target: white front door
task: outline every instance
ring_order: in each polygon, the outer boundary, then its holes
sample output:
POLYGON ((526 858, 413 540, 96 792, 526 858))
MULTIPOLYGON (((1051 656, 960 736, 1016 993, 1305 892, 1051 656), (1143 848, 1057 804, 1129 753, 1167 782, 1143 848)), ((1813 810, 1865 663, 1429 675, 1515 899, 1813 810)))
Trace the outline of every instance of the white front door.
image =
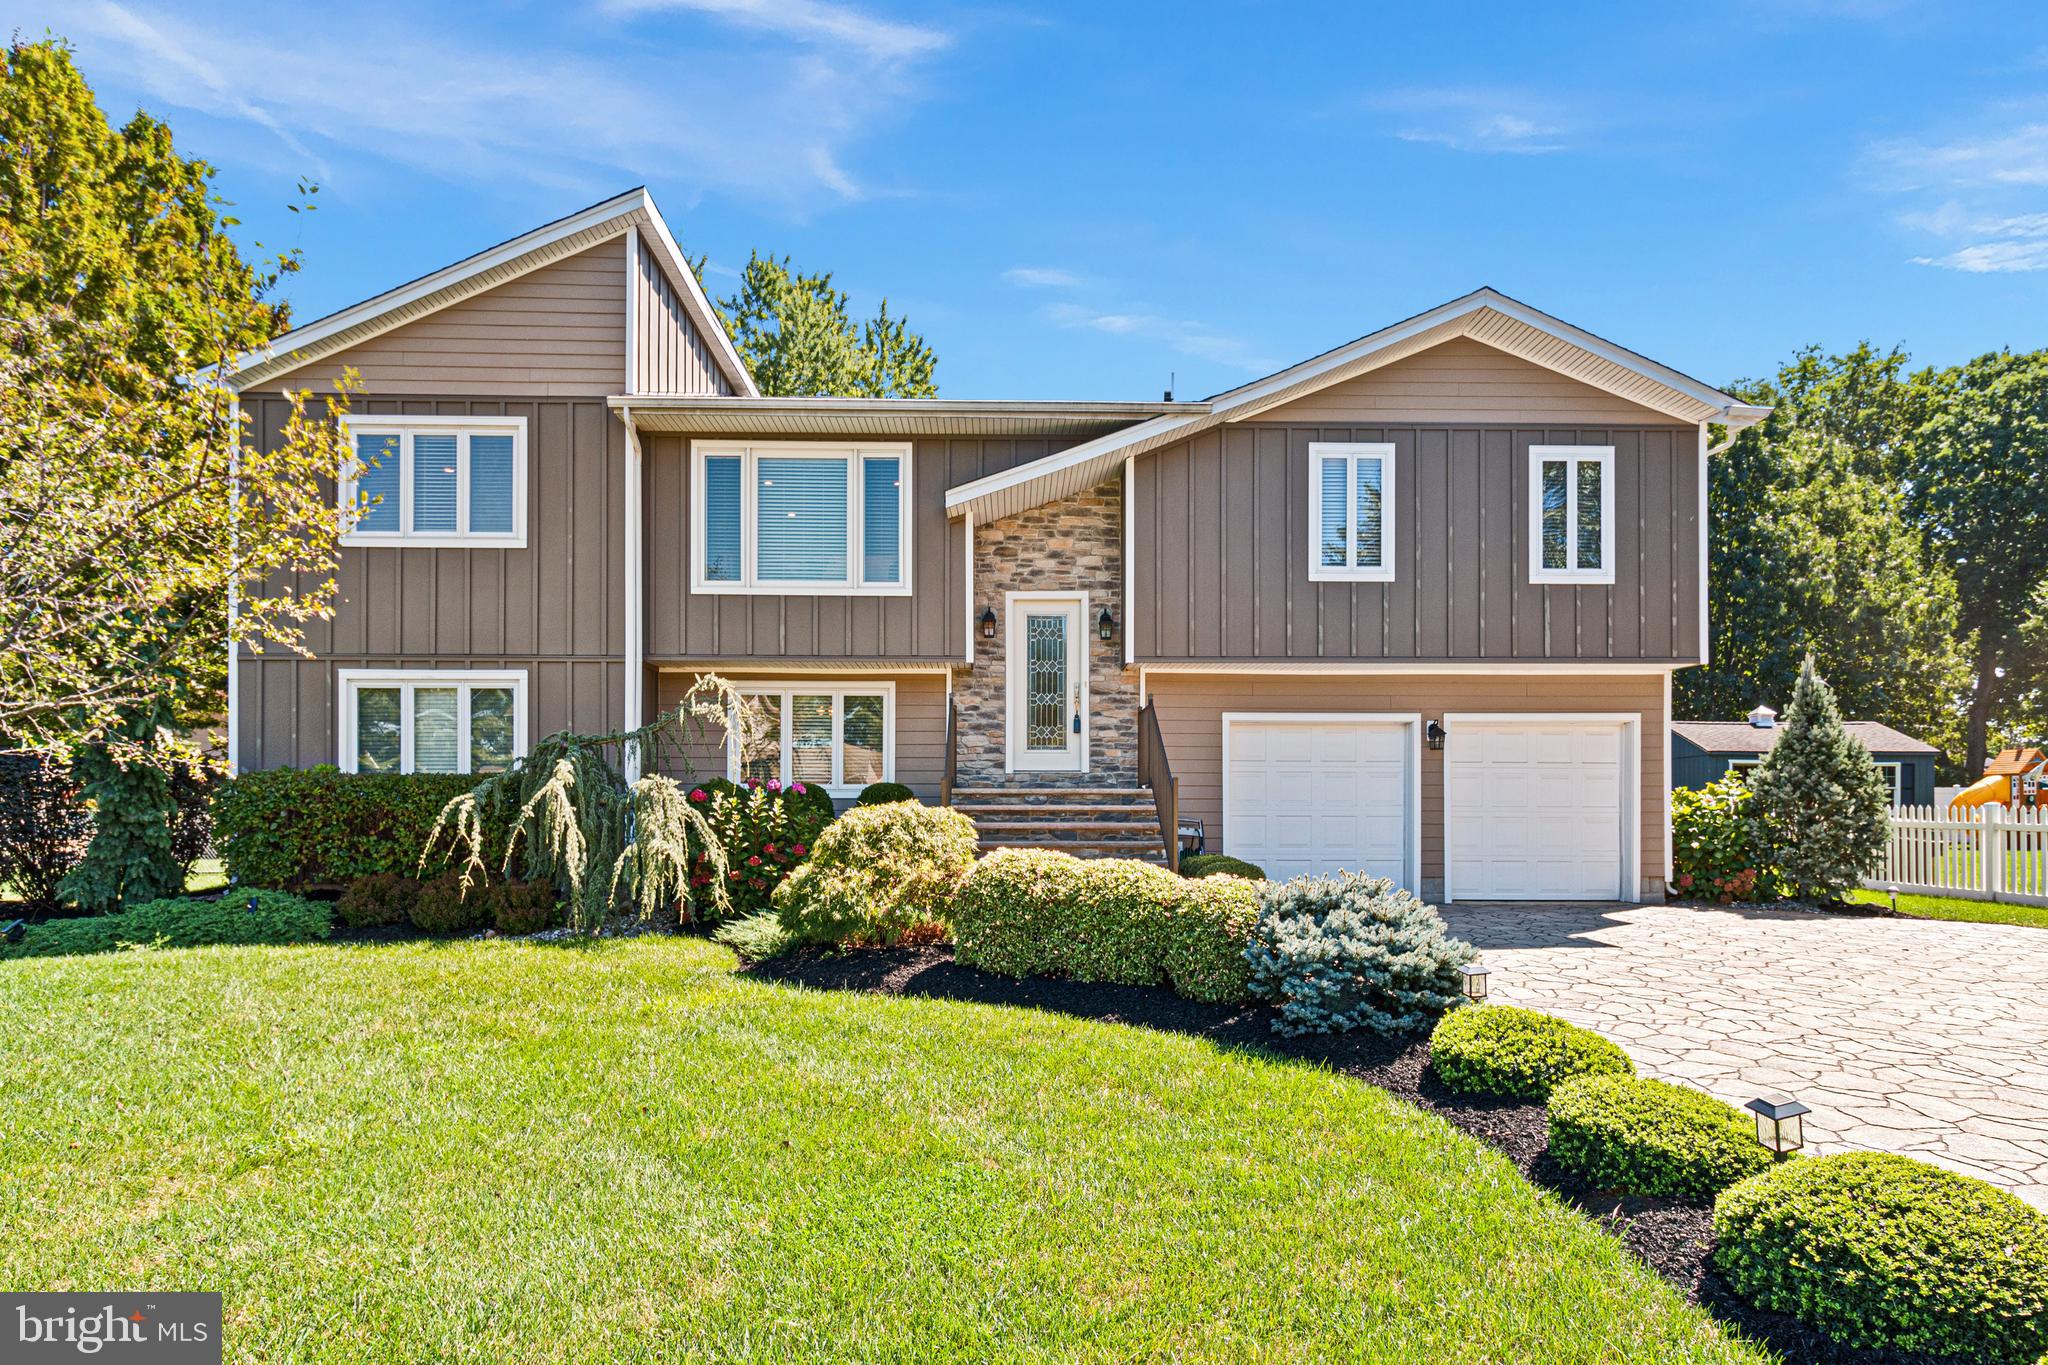
POLYGON ((1445 788, 1447 897, 1459 900, 1604 900, 1636 898, 1627 876, 1632 859, 1630 823, 1642 819, 1629 746, 1632 730, 1625 723, 1563 716, 1480 720, 1446 716, 1445 788))
POLYGON ((1087 650, 1085 598, 1019 593, 1009 601, 1007 642, 1009 755, 1012 770, 1023 772, 1081 772, 1086 770, 1086 722, 1087 650))
POLYGON ((1413 890, 1413 721, 1335 716, 1226 715, 1222 851, 1260 866, 1274 880, 1345 870, 1386 877, 1413 890))

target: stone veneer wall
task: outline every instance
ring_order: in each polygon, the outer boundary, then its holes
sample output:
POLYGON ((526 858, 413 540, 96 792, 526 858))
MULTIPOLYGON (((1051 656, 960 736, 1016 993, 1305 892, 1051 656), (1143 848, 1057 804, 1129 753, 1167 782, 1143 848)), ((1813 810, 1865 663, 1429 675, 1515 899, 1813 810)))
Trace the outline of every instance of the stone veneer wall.
POLYGON ((973 616, 992 605, 998 617, 997 639, 976 638, 973 668, 954 688, 959 716, 958 779, 961 785, 1128 785, 1136 782, 1137 674, 1123 665, 1127 616, 1123 595, 1122 484, 1120 475, 1084 493, 975 529, 973 616), (1003 597, 1010 591, 1070 591, 1088 593, 1088 619, 1084 621, 1089 659, 1089 772, 1085 774, 1004 774, 1007 610, 1003 597), (1096 619, 1106 605, 1117 622, 1116 634, 1107 644, 1096 637, 1096 619))

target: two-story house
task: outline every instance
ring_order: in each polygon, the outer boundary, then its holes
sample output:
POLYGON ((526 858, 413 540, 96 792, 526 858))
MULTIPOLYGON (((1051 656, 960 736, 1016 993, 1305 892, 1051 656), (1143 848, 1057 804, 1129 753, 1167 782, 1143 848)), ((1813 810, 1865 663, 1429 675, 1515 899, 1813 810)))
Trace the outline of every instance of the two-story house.
POLYGON ((347 428, 368 463, 336 493, 363 514, 343 546, 339 611, 309 635, 313 658, 241 651, 230 674, 232 758, 239 765, 483 772, 514 760, 538 734, 638 725, 713 670, 758 696, 781 746, 754 773, 826 783, 838 795, 887 778, 975 814, 987 840, 1168 856, 1162 829, 1199 821, 1207 844, 1285 874, 1342 867, 1386 873, 1432 898, 1634 899, 1660 893, 1667 867, 1670 675, 1705 657, 1705 498, 1710 423, 1739 429, 1764 411, 1486 288, 1209 399, 1161 403, 773 398, 759 394, 649 196, 637 189, 289 333, 234 377, 256 439, 275 439, 289 389, 327 391, 345 366, 365 381, 347 428))

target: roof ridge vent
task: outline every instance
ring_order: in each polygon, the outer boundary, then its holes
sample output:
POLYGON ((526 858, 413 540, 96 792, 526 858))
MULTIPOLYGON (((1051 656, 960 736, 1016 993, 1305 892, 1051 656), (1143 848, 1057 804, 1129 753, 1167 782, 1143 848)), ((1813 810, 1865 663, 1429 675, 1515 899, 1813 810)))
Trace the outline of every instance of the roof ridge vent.
POLYGON ((1774 729, 1778 712, 1766 705, 1760 705, 1748 714, 1748 721, 1751 726, 1761 729, 1774 729))

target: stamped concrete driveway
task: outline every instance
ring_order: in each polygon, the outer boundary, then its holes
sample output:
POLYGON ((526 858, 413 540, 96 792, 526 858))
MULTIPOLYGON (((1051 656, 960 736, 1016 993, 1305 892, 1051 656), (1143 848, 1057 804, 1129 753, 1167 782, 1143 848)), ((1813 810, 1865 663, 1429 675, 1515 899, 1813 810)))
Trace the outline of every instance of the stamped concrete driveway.
POLYGON ((1908 1154, 1986 1179, 2048 1209, 2048 930, 1963 923, 1670 906, 1458 905, 1443 910, 1452 932, 1480 947, 1491 970, 1492 1000, 1544 1010, 1596 1030, 1626 1046, 1643 1074, 1690 1083, 1737 1105, 1766 1091, 1785 1091, 1809 1105, 1808 1150, 1874 1149, 1908 1154))

